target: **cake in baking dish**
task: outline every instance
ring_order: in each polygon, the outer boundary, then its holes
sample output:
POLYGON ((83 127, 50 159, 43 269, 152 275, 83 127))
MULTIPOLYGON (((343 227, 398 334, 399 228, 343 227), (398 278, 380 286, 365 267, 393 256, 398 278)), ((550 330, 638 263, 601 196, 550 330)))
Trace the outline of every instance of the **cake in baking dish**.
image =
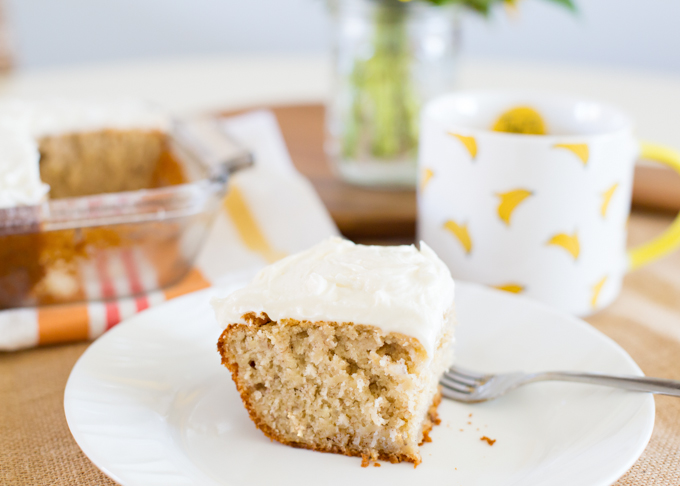
POLYGON ((223 363, 229 370, 251 419, 266 436, 289 446, 362 457, 366 465, 370 460, 421 463, 419 444, 429 441, 428 433, 438 421, 436 410, 441 398, 438 383, 441 374, 452 364, 454 321, 454 283, 447 267, 427 245, 386 247, 357 245, 341 238, 331 238, 301 253, 285 258, 261 271, 248 286, 213 302, 218 322, 225 328, 217 344, 223 363))
POLYGON ((181 165, 173 156, 169 147, 171 123, 169 116, 152 106, 137 100, 95 100, 49 98, 32 100, 12 99, 0 100, 0 309, 9 307, 67 302, 85 297, 78 276, 77 260, 88 258, 97 247, 117 245, 118 236, 99 228, 53 230, 46 233, 37 221, 25 230, 16 231, 17 216, 25 206, 35 206, 49 199, 58 199, 154 188, 186 182, 181 165))
POLYGON ((64 99, 15 100, 0 101, 0 208, 40 203, 46 196, 53 199, 150 188, 155 185, 154 177, 163 154, 167 149, 167 140, 170 123, 169 117, 157 109, 139 101, 123 100, 100 101, 64 99))

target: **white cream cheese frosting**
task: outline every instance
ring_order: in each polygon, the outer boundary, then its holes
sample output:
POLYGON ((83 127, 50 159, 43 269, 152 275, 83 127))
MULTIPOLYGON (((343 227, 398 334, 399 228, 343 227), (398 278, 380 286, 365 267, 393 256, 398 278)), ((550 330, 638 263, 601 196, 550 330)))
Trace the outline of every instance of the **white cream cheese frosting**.
POLYGON ((421 242, 419 251, 415 246, 370 246, 358 245, 338 237, 332 237, 303 252, 287 257, 263 269, 248 286, 220 299, 214 299, 212 303, 219 323, 224 327, 234 323, 247 323, 242 317, 248 313, 265 313, 274 321, 288 319, 362 324, 376 326, 386 333, 396 332, 416 338, 423 345, 429 357, 433 357, 437 342, 453 313, 454 283, 448 268, 426 244, 421 242))
POLYGON ((51 98, 30 100, 14 99, 0 100, 0 208, 38 204, 44 199, 50 187, 40 180, 38 140, 45 136, 98 131, 106 129, 133 129, 166 131, 170 130, 171 120, 167 115, 151 105, 135 100, 96 100, 51 98))
POLYGON ((43 183, 40 178, 39 167, 39 152, 37 142, 26 132, 13 127, 0 125, 0 208, 7 208, 19 205, 27 205, 36 204, 42 201, 49 190, 49 186, 43 183))

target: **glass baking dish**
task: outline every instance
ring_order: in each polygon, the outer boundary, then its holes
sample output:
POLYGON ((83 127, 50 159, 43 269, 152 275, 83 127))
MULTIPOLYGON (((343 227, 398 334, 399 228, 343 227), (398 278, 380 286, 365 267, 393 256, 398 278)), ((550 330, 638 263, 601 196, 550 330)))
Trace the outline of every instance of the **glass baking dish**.
POLYGON ((190 270, 225 195, 230 174, 252 163, 249 154, 217 132, 216 123, 209 134, 211 123, 176 124, 171 135, 171 155, 180 165, 189 182, 159 188, 72 198, 50 200, 38 205, 0 209, 0 309, 127 297, 164 288, 177 282, 190 270))

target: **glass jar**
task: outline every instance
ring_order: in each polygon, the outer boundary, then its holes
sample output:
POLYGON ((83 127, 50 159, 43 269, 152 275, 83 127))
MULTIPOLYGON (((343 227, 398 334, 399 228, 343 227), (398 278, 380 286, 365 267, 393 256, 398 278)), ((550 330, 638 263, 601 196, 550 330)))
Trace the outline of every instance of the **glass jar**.
POLYGON ((358 185, 398 188, 414 187, 416 180, 416 164, 420 107, 430 99, 451 89, 453 84, 459 40, 458 15, 459 9, 456 5, 439 6, 420 0, 405 2, 397 0, 330 0, 334 21, 334 53, 335 73, 333 97, 328 106, 326 118, 327 131, 326 150, 338 175, 345 181, 358 185))

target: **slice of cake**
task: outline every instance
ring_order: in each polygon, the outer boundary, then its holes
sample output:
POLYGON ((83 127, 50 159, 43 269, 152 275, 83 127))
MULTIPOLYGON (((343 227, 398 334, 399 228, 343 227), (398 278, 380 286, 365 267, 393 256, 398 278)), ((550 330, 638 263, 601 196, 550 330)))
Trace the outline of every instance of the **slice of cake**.
POLYGON ((436 409, 441 397, 438 384, 439 377, 452 363, 454 285, 448 267, 422 242, 420 251, 413 246, 386 247, 357 245, 339 238, 331 238, 303 252, 286 258, 266 268, 245 288, 213 302, 218 322, 225 328, 217 344, 223 364, 229 369, 246 408, 256 426, 270 438, 290 446, 363 457, 365 465, 370 460, 421 462, 419 444, 429 441, 428 432, 438 421, 436 409))

